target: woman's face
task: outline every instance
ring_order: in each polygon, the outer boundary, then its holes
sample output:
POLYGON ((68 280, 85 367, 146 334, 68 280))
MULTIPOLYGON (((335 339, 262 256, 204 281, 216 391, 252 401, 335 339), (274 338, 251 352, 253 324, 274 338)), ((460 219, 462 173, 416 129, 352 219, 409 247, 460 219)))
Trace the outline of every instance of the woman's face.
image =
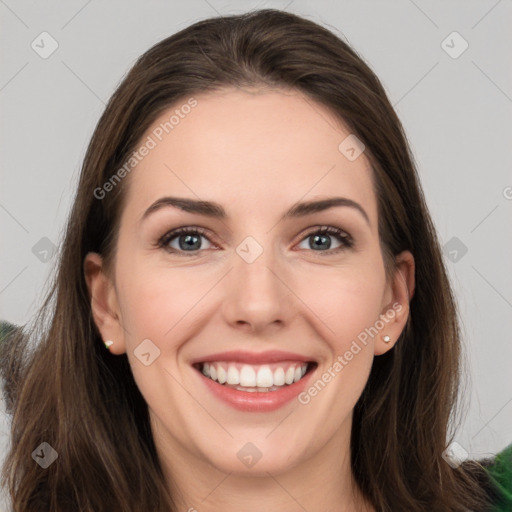
MULTIPOLYGON (((112 353, 126 353, 138 386, 148 404, 156 446, 164 458, 188 457, 227 472, 262 474, 268 471, 275 474, 348 447, 352 411, 367 381, 374 356, 390 350, 403 328, 408 314, 409 289, 413 288, 413 261, 409 253, 402 253, 394 280, 387 281, 379 242, 377 208, 370 166, 362 147, 327 109, 296 92, 226 90, 195 96, 195 107, 183 108, 187 100, 168 109, 150 128, 139 144, 150 148, 125 179, 128 186, 120 227, 111 289, 102 273, 88 272, 96 321, 105 340, 113 340, 112 353), (340 197, 339 204, 328 208, 298 206, 340 197), (173 205, 170 198, 182 200, 183 209, 173 205), (179 227, 192 233, 172 234, 179 227)), ((91 270, 101 259, 90 253, 85 266, 91 270)))

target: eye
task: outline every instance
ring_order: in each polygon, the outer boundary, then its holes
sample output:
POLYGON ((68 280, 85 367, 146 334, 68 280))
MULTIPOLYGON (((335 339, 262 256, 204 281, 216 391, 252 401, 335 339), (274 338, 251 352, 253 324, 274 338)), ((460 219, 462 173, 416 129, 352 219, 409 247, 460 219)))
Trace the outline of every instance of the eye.
MULTIPOLYGON (((190 226, 178 228, 167 233, 161 237, 157 244, 158 246, 172 253, 183 255, 188 252, 190 256, 196 255, 198 251, 210 248, 212 247, 203 247, 201 239, 206 239, 211 245, 212 243, 203 228, 190 226)), ((328 254, 337 253, 349 248, 353 247, 354 243, 350 235, 338 228, 330 226, 321 226, 312 231, 301 240, 310 242, 310 247, 305 247, 316 252, 322 252, 328 254), (333 248, 331 247, 331 238, 336 238, 340 246, 333 248)))
POLYGON ((314 252, 323 252, 328 254, 337 253, 346 249, 353 247, 354 243, 350 235, 340 229, 330 226, 322 226, 311 232, 302 240, 309 243, 309 247, 306 247, 306 249, 314 248, 314 252), (335 238, 339 241, 340 245, 332 250, 330 238, 335 238))
POLYGON ((201 239, 204 238, 210 243, 211 243, 204 229, 197 227, 185 227, 176 229, 165 234, 158 242, 158 246, 165 249, 170 252, 178 254, 186 252, 192 253, 191 255, 202 249, 207 249, 210 247, 202 247, 201 239))

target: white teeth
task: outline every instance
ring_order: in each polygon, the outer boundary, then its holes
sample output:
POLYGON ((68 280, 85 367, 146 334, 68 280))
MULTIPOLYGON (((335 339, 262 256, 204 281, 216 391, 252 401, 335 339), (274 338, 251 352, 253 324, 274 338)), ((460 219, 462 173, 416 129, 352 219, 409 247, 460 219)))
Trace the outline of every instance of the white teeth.
POLYGON ((256 366, 245 364, 241 365, 238 363, 221 362, 215 363, 203 363, 201 371, 205 376, 217 381, 221 384, 226 384, 245 391, 273 391, 285 385, 290 385, 304 377, 307 370, 307 363, 287 363, 283 366, 278 366, 277 364, 256 366))
POLYGON ((240 374, 240 385, 246 387, 252 387, 256 386, 256 375, 255 371, 252 367, 248 365, 244 365, 241 369, 240 374))
POLYGON ((273 384, 276 386, 281 386, 285 384, 285 376, 284 369, 280 367, 276 369, 273 375, 273 384))
POLYGON ((217 369, 217 379, 219 383, 224 384, 227 380, 227 373, 223 367, 222 366, 218 366, 217 369))
POLYGON ((227 374, 227 384, 233 385, 237 385, 240 384, 240 374, 237 369, 233 366, 229 366, 227 374))
POLYGON ((271 387, 274 385, 274 381, 272 373, 269 366, 261 366, 258 371, 256 381, 256 385, 259 387, 271 387))
POLYGON ((295 370, 293 366, 289 368, 288 369, 285 376, 285 383, 289 385, 293 383, 294 381, 295 370))

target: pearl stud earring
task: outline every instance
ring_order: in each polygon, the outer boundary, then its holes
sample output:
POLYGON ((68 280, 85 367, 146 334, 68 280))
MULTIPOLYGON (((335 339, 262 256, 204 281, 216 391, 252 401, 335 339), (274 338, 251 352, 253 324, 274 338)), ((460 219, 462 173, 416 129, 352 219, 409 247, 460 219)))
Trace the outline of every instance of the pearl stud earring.
POLYGON ((388 335, 384 335, 383 337, 383 341, 386 343, 390 342, 391 340, 391 339, 388 335))
POLYGON ((113 345, 114 342, 110 340, 106 341, 105 340, 104 344, 107 349, 110 349, 110 346, 113 345))

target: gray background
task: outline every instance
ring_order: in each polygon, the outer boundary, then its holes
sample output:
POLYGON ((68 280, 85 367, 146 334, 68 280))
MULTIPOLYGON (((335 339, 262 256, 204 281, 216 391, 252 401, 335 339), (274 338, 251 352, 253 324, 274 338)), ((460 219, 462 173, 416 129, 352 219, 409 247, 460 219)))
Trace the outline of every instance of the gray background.
MULTIPOLYGON (((467 415, 455 438, 473 458, 494 454, 512 441, 512 347, 510 342, 512 325, 512 247, 511 226, 512 194, 511 155, 512 71, 510 67, 512 42, 512 4, 511 0, 451 1, 390 0, 386 1, 230 1, 212 0, 178 1, 86 1, 48 2, 0 0, 2 60, 0 71, 2 185, 0 191, 0 223, 2 246, 0 258, 0 319, 22 324, 30 319, 42 297, 43 286, 56 259, 47 251, 50 242, 58 246, 86 146, 106 101, 136 58, 156 42, 202 18, 268 7, 282 8, 323 24, 348 41, 370 65, 382 81, 404 125, 415 156, 430 209, 445 249, 446 262, 459 302, 465 336, 469 383, 465 397, 467 415), (41 32, 46 31, 59 43, 56 51, 44 60, 31 46, 33 40, 41 46, 41 32), (451 34, 456 30, 470 46, 460 55, 464 42, 451 34)), ((6 449, 8 417, 0 412, 0 454, 6 449)))

